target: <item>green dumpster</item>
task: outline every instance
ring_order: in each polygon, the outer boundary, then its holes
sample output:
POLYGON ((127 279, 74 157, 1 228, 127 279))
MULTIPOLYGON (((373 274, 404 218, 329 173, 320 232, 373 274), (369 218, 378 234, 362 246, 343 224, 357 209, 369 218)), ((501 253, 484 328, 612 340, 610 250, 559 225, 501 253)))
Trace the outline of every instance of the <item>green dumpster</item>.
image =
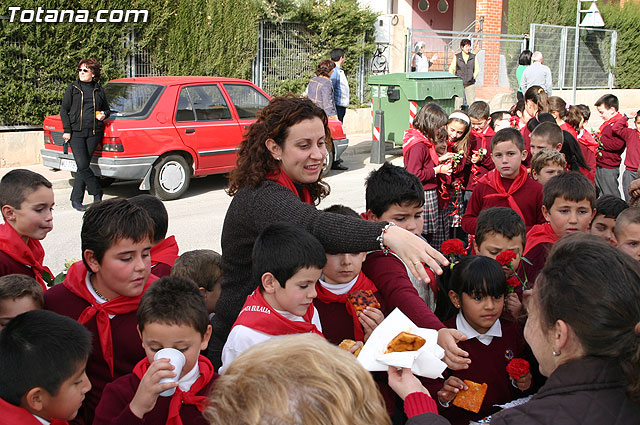
POLYGON ((463 97, 464 92, 461 78, 446 72, 414 72, 410 73, 395 73, 369 76, 368 82, 372 91, 372 116, 375 116, 375 111, 382 109, 384 113, 385 141, 393 142, 394 146, 402 146, 403 132, 408 129, 415 115, 423 105, 429 102, 434 102, 438 104, 448 113, 453 112, 455 107, 455 97, 463 97))

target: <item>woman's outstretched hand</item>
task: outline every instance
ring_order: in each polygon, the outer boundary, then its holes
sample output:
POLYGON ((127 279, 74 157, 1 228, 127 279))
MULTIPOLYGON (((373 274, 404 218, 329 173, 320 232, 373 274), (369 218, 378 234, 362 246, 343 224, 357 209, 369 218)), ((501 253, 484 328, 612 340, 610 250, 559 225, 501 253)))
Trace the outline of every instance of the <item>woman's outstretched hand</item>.
POLYGON ((428 284, 430 280, 423 264, 424 263, 430 267, 436 274, 441 274, 442 270, 440 266, 445 266, 449 265, 449 261, 439 252, 422 239, 414 234, 397 226, 390 226, 384 234, 383 243, 393 251, 410 269, 412 273, 428 284))

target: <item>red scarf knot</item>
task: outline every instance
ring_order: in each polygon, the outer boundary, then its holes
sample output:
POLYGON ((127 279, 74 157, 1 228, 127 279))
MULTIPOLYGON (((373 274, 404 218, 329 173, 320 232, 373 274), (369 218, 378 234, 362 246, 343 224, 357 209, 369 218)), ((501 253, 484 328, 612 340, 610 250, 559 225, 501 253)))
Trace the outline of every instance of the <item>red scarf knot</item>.
POLYGON ((31 268, 34 274, 34 278, 39 282, 44 292, 47 288, 41 274, 46 271, 53 277, 51 272, 43 263, 45 253, 40 241, 29 238, 27 244, 14 228, 9 224, 0 224, 0 250, 4 252, 15 261, 31 268))
POLYGON ((405 131, 403 138, 403 143, 402 148, 403 156, 406 156, 408 150, 417 144, 421 143, 425 144, 428 148, 429 156, 435 167, 439 164, 439 156, 435 150, 434 144, 425 137, 421 132, 416 129, 410 129, 405 131))
POLYGON ((524 186, 528 178, 526 166, 520 165, 519 173, 514 180, 507 192, 503 185, 501 176, 497 169, 493 169, 482 178, 479 181, 488 185, 498 193, 492 194, 484 195, 484 199, 502 198, 506 199, 510 207, 520 215, 524 219, 523 214, 513 195, 517 191, 524 186))

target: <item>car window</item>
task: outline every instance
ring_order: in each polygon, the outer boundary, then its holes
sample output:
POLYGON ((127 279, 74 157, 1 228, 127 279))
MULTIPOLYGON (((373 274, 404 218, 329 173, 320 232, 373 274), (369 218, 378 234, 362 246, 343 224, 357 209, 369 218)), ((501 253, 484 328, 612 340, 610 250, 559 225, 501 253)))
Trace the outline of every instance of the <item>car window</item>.
POLYGON ((251 86, 243 84, 224 84, 225 88, 235 107, 240 119, 247 118, 256 118, 258 113, 265 107, 268 105, 269 101, 267 97, 251 86))
MULTIPOLYGON (((184 93, 190 102, 190 106, 195 114, 195 121, 207 121, 228 120, 232 119, 231 113, 227 104, 220 90, 217 85, 200 85, 198 86, 189 86, 182 88, 179 100, 178 111, 180 111, 180 100, 184 93)), ((180 121, 177 113, 176 120, 180 121)), ((192 116, 191 119, 185 119, 185 121, 193 120, 192 116)))
POLYGON ((176 115, 176 122, 183 122, 196 121, 195 115, 188 91, 184 87, 180 92, 177 108, 176 115))
POLYGON ((111 112, 111 117, 142 118, 148 115, 163 89, 165 86, 158 85, 135 83, 123 83, 112 82, 105 84, 104 89, 109 105, 111 112))

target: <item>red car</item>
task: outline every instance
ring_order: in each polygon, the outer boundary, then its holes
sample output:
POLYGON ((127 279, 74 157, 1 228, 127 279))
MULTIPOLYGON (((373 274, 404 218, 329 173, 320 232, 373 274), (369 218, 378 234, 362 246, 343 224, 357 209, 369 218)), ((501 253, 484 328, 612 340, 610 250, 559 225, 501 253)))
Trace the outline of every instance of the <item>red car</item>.
MULTIPOLYGON (((249 81, 239 79, 189 76, 127 78, 111 80, 103 86, 113 114, 105 122, 104 140, 95 151, 90 167, 105 186, 116 179, 141 181, 140 190, 149 190, 162 200, 178 199, 187 189, 191 178, 227 172, 235 167, 236 152, 247 127, 256 120, 257 113, 268 104, 270 97, 249 81)), ((44 117, 44 147, 41 151, 44 166, 76 172, 73 154, 63 152, 63 130, 60 115, 44 117)), ((328 145, 327 170, 349 145, 340 121, 329 120, 333 141, 328 145)))

